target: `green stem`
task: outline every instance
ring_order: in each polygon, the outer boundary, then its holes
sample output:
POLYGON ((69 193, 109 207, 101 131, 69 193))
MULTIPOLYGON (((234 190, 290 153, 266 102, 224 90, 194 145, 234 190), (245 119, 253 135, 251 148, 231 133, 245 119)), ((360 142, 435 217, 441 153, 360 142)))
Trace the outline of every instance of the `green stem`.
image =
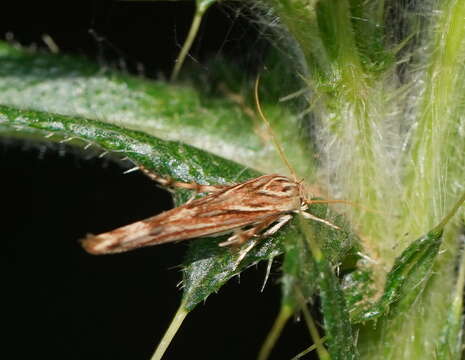
POLYGON ((445 180, 450 178, 449 172, 453 171, 454 154, 447 151, 452 137, 459 125, 459 119, 456 115, 457 108, 462 106, 458 97, 462 90, 463 62, 465 58, 465 1, 448 0, 439 2, 438 15, 438 21, 434 28, 433 48, 426 77, 424 94, 421 103, 410 155, 412 163, 411 170, 407 177, 407 183, 405 189, 405 204, 414 204, 413 208, 405 209, 409 212, 415 211, 417 222, 407 224, 410 233, 420 233, 422 229, 430 227, 435 218, 442 217, 443 206, 447 204, 448 199, 443 196, 449 192, 452 185, 445 180))
MULTIPOLYGON (((314 346, 318 354, 319 360, 329 360, 331 359, 330 355, 326 349, 323 344, 324 340, 320 335, 313 319, 305 304, 304 304, 301 309, 308 328, 312 338, 314 342, 314 346)), ((312 350, 306 349, 305 353, 312 350)), ((298 356, 301 354, 297 355, 298 356)))
MULTIPOLYGON (((317 345, 315 344, 313 344, 301 352, 291 359, 292 360, 297 360, 303 357, 304 356, 317 348, 317 345)), ((325 337, 324 337, 320 340, 324 341, 325 339, 325 337)))
POLYGON ((178 56, 176 60, 174 68, 172 72, 170 80, 175 81, 176 80, 188 53, 191 48, 199 30, 203 16, 210 5, 216 1, 208 0, 200 0, 196 2, 196 8, 193 20, 191 24, 189 32, 178 56))
POLYGON ((188 34, 186 39, 176 60, 175 64, 170 80, 173 81, 177 80, 178 75, 188 53, 191 48, 196 36, 200 26, 203 14, 196 11, 188 34))
POLYGON ((264 360, 268 359, 271 352, 281 334, 284 327, 287 322, 293 313, 293 309, 289 306, 283 305, 271 329, 266 338, 266 339, 261 348, 259 354, 257 358, 259 360, 264 360))
POLYGON ((459 272, 459 274, 454 295, 453 308, 455 311, 455 313, 458 317, 462 315, 463 309, 463 297, 465 282, 465 251, 462 251, 462 257, 459 272))
POLYGON ((462 358, 463 341, 462 339, 463 317, 463 295, 465 280, 465 250, 462 248, 460 265, 457 280, 452 298, 448 319, 439 337, 439 342, 436 359, 441 360, 458 359, 462 358))
POLYGON ((442 230, 445 226, 456 213, 461 206, 462 206, 465 201, 465 191, 460 198, 455 204, 451 210, 443 219, 432 231, 442 231, 442 230))
POLYGON ((162 339, 158 345, 154 353, 151 358, 151 360, 160 360, 163 356, 167 349, 177 332, 180 328, 185 318, 189 312, 184 308, 184 304, 182 302, 176 313, 170 325, 166 331, 162 339))

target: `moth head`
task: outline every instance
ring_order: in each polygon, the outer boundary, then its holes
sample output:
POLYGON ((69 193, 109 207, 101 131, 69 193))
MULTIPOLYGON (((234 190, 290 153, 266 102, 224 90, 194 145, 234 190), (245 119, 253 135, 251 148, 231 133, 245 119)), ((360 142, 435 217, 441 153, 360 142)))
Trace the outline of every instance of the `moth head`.
POLYGON ((296 180, 296 182, 298 186, 299 193, 299 197, 305 201, 306 198, 307 200, 308 193, 307 189, 304 183, 304 180, 302 179, 298 180, 296 180))
POLYGON ((304 179, 299 179, 301 180, 296 180, 297 185, 298 183, 299 191, 299 195, 302 200, 302 202, 307 203, 314 202, 314 201, 310 199, 317 197, 318 198, 324 198, 325 196, 323 191, 317 186, 319 185, 312 184, 314 185, 309 185, 304 183, 304 179))

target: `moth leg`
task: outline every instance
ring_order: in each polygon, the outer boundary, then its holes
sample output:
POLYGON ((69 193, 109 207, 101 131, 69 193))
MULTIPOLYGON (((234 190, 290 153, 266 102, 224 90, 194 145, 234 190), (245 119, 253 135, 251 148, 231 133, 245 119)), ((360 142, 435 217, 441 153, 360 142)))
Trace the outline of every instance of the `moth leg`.
POLYGON ((276 233, 278 230, 292 219, 292 215, 288 214, 284 215, 279 218, 277 223, 265 231, 262 236, 267 237, 272 235, 276 233))
POLYGON ((312 220, 323 223, 337 230, 341 230, 341 228, 327 220, 317 217, 307 212, 303 211, 299 212, 304 218, 312 220))
POLYGON ((268 236, 274 233, 290 219, 286 219, 286 221, 281 224, 281 218, 286 216, 280 214, 278 215, 273 215, 267 218, 250 229, 236 232, 235 234, 228 238, 228 240, 219 244, 221 247, 233 245, 235 246, 239 246, 241 245, 251 238, 255 236, 261 231, 265 229, 273 223, 277 221, 279 222, 268 231, 262 235, 268 236), (275 230, 271 232, 271 230, 275 230))
POLYGON ((142 165, 138 167, 142 172, 152 180, 156 182, 165 187, 177 188, 181 188, 194 191, 197 193, 212 193, 220 191, 226 188, 230 187, 230 185, 204 185, 196 183, 195 182, 191 183, 180 182, 175 180, 168 177, 163 177, 149 170, 142 165))
POLYGON ((194 200, 196 199, 196 195, 198 194, 194 192, 185 203, 185 204, 189 204, 190 203, 194 200))
MULTIPOLYGON (((276 233, 278 230, 292 219, 292 215, 287 214, 277 218, 277 223, 270 228, 261 235, 260 238, 270 236, 276 233)), ((250 242, 246 248, 240 250, 239 255, 235 262, 234 268, 236 268, 242 261, 249 252, 253 249, 260 239, 258 238, 254 238, 250 242)), ((270 223, 266 224, 269 225, 270 223)))
POLYGON ((258 241, 258 239, 256 238, 252 240, 251 240, 247 246, 246 248, 240 250, 239 254, 237 258, 234 263, 234 270, 236 270, 236 269, 249 252, 254 248, 258 241))

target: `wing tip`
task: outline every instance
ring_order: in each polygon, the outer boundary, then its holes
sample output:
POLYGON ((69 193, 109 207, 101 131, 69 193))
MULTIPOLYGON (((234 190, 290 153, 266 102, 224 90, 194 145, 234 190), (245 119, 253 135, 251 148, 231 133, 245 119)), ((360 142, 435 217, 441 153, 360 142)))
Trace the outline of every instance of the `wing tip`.
POLYGON ((101 255, 105 253, 100 248, 99 250, 99 245, 102 241, 97 238, 99 237, 92 234, 87 234, 85 238, 80 239, 79 242, 83 249, 88 253, 94 255, 101 255))
POLYGON ((116 242, 114 238, 110 238, 107 236, 102 237, 102 235, 87 234, 85 238, 79 240, 82 247, 87 253, 94 255, 103 255, 117 253, 124 251, 119 248, 117 240, 116 242))

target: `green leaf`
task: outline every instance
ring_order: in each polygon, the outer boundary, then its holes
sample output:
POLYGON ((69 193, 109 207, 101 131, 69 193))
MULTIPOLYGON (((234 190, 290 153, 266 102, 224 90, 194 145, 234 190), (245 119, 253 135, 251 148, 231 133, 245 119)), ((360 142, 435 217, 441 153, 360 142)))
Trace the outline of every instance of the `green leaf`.
MULTIPOLYGON (((338 280, 331 269, 335 265, 340 266, 342 261, 350 254, 355 254, 358 248, 358 237, 348 229, 348 225, 343 216, 334 214, 325 204, 312 204, 307 211, 318 217, 330 220, 334 224, 342 229, 337 230, 318 222, 305 220, 304 233, 322 249, 322 257, 318 260, 314 258, 308 248, 308 244, 302 239, 302 230, 291 237, 287 237, 284 242, 285 252, 282 270, 283 274, 281 279, 282 297, 282 310, 297 312, 303 307, 302 300, 310 301, 318 288, 322 301, 322 309, 331 357, 335 359, 344 359, 347 353, 356 358, 356 354, 349 321, 343 296, 338 280)), ((320 357, 324 354, 319 349, 320 357)))
MULTIPOLYGON (((219 247, 217 243, 223 241, 227 238, 214 239, 201 239, 191 243, 188 253, 187 258, 184 262, 184 278, 183 285, 184 289, 183 300, 184 307, 189 311, 193 309, 197 304, 203 301, 211 294, 218 291, 221 286, 231 278, 237 275, 247 268, 263 260, 267 260, 271 261, 274 257, 282 253, 282 242, 285 241, 296 234, 295 224, 291 223, 282 229, 270 239, 261 239, 258 243, 247 255, 242 261, 238 262, 240 254, 240 250, 232 250, 228 248, 219 247)), ((248 246, 246 243, 243 248, 248 246)))
POLYGON ((359 268, 358 268, 344 276, 342 286, 348 310, 350 314, 364 313, 368 311, 373 304, 370 301, 376 294, 373 278, 373 273, 371 269, 363 264, 358 263, 359 268))
MULTIPOLYGON (((321 248, 326 258, 333 266, 344 267, 346 261, 352 257, 355 257, 359 247, 357 235, 351 231, 345 218, 341 215, 334 212, 324 204, 312 204, 307 211, 320 218, 327 219, 340 228, 339 231, 325 224, 314 221, 308 221, 308 225, 311 229, 321 248)), ((282 284, 282 291, 283 295, 282 299, 283 305, 294 307, 300 302, 295 298, 294 287, 297 286, 304 297, 307 301, 311 299, 315 292, 317 283, 313 280, 318 277, 318 272, 313 262, 309 260, 305 244, 301 241, 295 241, 301 237, 294 235, 284 242, 285 250, 285 255, 282 269, 283 273, 282 284)))
MULTIPOLYGON (((131 76, 98 66, 82 59, 67 56, 30 52, 0 42, 0 103, 17 109, 42 111, 47 113, 65 115, 114 124, 126 129, 137 130, 164 140, 177 140, 266 173, 276 172, 284 174, 288 172, 272 146, 263 136, 264 125, 249 117, 237 104, 226 98, 205 94, 188 84, 174 85, 131 76)), ((305 143, 306 139, 302 134, 298 119, 275 104, 263 104, 264 110, 271 122, 294 166, 301 176, 309 176, 311 168, 305 143)), ((13 135, 22 137, 22 131, 17 131, 13 135)))
MULTIPOLYGON (((351 319, 353 323, 362 322, 375 319, 387 314, 394 316, 400 313, 406 313, 424 289, 433 270, 433 266, 441 245, 443 238, 444 227, 451 221, 465 201, 465 193, 463 193, 440 223, 427 233, 411 243, 395 261, 393 266, 387 277, 384 292, 380 299, 374 304, 368 307, 367 300, 373 295, 370 286, 372 277, 370 273, 361 268, 348 278, 345 288, 346 298, 350 307, 351 319)), ((465 271, 462 266, 458 283, 456 292, 462 293, 465 271)), ((457 316, 457 311, 449 316, 457 316)), ((449 325, 447 323, 444 329, 448 329, 449 325)), ((455 317, 454 321, 460 321, 455 317)), ((457 306, 461 307, 461 303, 457 306)))
POLYGON ((355 346, 355 341, 344 296, 338 279, 334 273, 332 266, 318 244, 317 234, 308 223, 299 216, 299 224, 305 238, 308 251, 310 260, 314 261, 314 265, 317 273, 317 277, 306 280, 309 281, 316 281, 319 289, 321 300, 321 309, 323 314, 325 333, 328 339, 328 349, 332 360, 347 359, 358 359, 358 353, 355 346))
POLYGON ((298 310, 300 306, 300 300, 296 291, 296 287, 307 301, 311 299, 315 293, 317 288, 316 279, 318 275, 314 262, 309 259, 309 254, 304 242, 301 239, 301 234, 298 234, 284 243, 285 249, 284 259, 282 267, 281 289, 282 293, 282 307, 292 308, 294 312, 298 310))
MULTIPOLYGON (((309 221, 318 243, 326 258, 332 265, 345 267, 350 265, 345 264, 349 256, 355 256, 357 252, 360 248, 358 235, 352 231, 347 220, 343 215, 336 212, 324 204, 311 204, 306 211, 320 218, 328 220, 341 229, 335 229, 323 223, 313 221, 309 221)), ((322 200, 320 199, 311 199, 314 200, 322 200)))
MULTIPOLYGON (((226 184, 235 181, 242 181, 258 175, 254 170, 246 169, 241 165, 180 142, 162 140, 138 131, 125 129, 114 125, 93 120, 29 110, 19 110, 8 106, 0 105, 0 132, 4 134, 14 134, 18 131, 30 137, 44 139, 44 135, 54 135, 48 140, 65 140, 77 146, 96 145, 117 159, 128 158, 131 162, 144 165, 162 175, 169 176, 182 181, 194 181, 207 184, 226 184)), ((128 163, 128 167, 132 167, 132 163, 128 163)))
POLYGON ((343 293, 338 280, 333 271, 329 262, 324 258, 317 262, 319 273, 318 282, 319 286, 326 333, 328 337, 329 351, 333 360, 344 359, 358 359, 358 354, 355 345, 355 341, 349 319, 349 316, 343 293))
POLYGON ((392 268, 387 277, 385 288, 383 295, 378 302, 366 311, 359 310, 352 313, 352 322, 358 323, 377 318, 389 312, 392 316, 397 313, 406 311, 414 302, 417 297, 423 290, 431 273, 433 264, 438 253, 442 238, 442 228, 436 228, 414 241, 396 260, 392 268))

